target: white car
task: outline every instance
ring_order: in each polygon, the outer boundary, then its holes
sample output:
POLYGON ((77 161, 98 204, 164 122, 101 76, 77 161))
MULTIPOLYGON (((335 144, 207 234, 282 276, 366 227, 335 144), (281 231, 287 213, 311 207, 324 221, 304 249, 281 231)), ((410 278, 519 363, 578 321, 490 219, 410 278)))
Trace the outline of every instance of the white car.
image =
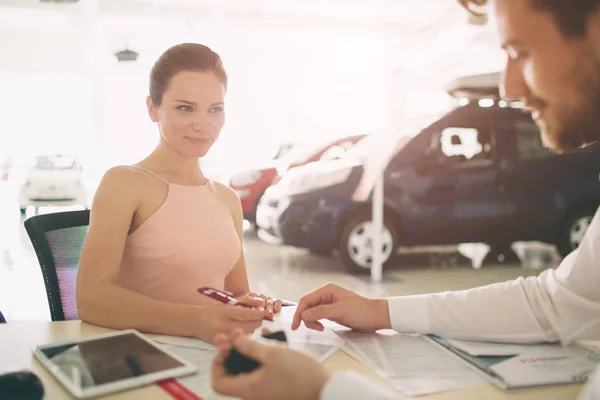
POLYGON ((65 206, 71 206, 78 205, 88 208, 88 194, 82 180, 82 165, 73 157, 65 155, 48 155, 36 157, 34 165, 26 173, 25 180, 20 188, 19 201, 21 213, 24 214, 29 206, 36 206, 36 214, 38 207, 54 205, 65 206))

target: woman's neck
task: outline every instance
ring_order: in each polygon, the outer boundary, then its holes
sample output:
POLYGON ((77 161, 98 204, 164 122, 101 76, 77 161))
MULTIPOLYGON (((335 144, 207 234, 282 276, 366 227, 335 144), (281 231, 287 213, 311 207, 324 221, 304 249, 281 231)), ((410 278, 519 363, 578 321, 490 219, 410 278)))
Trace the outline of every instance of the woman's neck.
POLYGON ((160 145, 147 157, 139 163, 142 166, 146 166, 156 171, 162 172, 177 180, 191 184, 202 184, 207 180, 199 167, 199 159, 196 157, 185 157, 177 153, 173 150, 160 145))

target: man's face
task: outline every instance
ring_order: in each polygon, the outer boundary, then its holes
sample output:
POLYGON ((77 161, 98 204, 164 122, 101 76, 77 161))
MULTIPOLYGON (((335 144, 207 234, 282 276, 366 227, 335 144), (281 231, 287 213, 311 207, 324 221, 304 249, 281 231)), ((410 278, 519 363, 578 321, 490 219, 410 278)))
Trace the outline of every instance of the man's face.
POLYGON ((596 37, 600 31, 600 19, 596 15, 591 17, 586 34, 582 37, 568 37, 560 31, 551 13, 534 9, 530 4, 530 0, 492 0, 492 16, 495 20, 502 45, 507 55, 507 62, 501 89, 503 98, 514 100, 522 100, 528 108, 532 110, 532 115, 541 130, 544 143, 549 147, 558 151, 569 151, 600 140, 600 37, 596 37))

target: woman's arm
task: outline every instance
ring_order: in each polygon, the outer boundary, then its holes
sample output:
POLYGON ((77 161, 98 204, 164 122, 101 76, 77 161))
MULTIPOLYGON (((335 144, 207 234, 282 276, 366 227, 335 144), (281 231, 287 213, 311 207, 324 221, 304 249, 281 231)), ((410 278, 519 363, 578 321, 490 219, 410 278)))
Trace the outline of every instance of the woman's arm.
POLYGON ((171 303, 156 300, 123 288, 115 284, 121 265, 126 240, 133 217, 138 210, 141 199, 138 194, 143 192, 143 188, 136 176, 136 172, 127 167, 116 167, 107 172, 102 181, 93 202, 88 233, 82 252, 77 280, 77 304, 79 316, 83 321, 118 329, 126 329, 131 328, 146 332, 183 336, 197 337, 211 342, 217 332, 229 332, 238 326, 247 332, 253 332, 261 323, 262 319, 267 315, 265 311, 227 305, 220 303, 204 307, 171 303))
POLYGON ((77 311, 82 320, 95 324, 118 329, 136 329, 146 332, 183 336, 193 336, 211 340, 214 334, 214 320, 207 320, 210 316, 205 307, 175 304, 156 300, 121 287, 115 284, 120 268, 126 241, 133 218, 139 207, 143 190, 141 183, 136 174, 130 167, 116 167, 106 173, 95 195, 90 215, 90 224, 85 243, 82 250, 77 280, 77 311))
POLYGON ((106 173, 95 195, 91 209, 89 230, 82 250, 77 280, 76 294, 79 318, 88 322, 119 329, 132 328, 148 332, 161 333, 188 336, 198 336, 198 313, 195 307, 158 301, 123 288, 115 284, 119 272, 126 240, 133 217, 140 205, 140 184, 135 172, 128 167, 116 167, 106 173))
POLYGON ((243 296, 249 293, 250 289, 248 280, 245 260, 243 248, 243 212, 240 199, 236 192, 230 188, 218 182, 211 182, 213 188, 220 201, 224 204, 229 211, 233 219, 235 229, 239 239, 241 247, 240 254, 238 260, 226 278, 224 286, 225 290, 233 293, 235 297, 243 296))
POLYGON ((281 300, 276 300, 272 299, 267 296, 250 292, 243 248, 243 212, 240 199, 234 190, 220 183, 214 182, 213 187, 215 193, 231 213, 237 234, 240 241, 241 249, 239 259, 226 278, 224 285, 225 290, 233 293, 234 297, 240 297, 250 295, 242 301, 246 302, 250 298, 260 297, 264 302, 264 307, 267 311, 270 318, 273 313, 277 313, 281 310, 282 304, 281 300))

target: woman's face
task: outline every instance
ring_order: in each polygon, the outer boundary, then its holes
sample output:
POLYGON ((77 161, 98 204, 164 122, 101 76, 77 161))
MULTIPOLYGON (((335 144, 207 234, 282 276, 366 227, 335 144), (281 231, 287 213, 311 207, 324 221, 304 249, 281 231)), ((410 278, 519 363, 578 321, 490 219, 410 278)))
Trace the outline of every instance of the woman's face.
POLYGON ((147 100, 148 109, 151 119, 159 124, 161 135, 161 140, 181 155, 189 157, 204 157, 217 139, 225 121, 224 103, 225 91, 225 86, 212 72, 190 71, 183 71, 176 74, 171 78, 163 95, 161 106, 155 107, 149 96, 147 100))

